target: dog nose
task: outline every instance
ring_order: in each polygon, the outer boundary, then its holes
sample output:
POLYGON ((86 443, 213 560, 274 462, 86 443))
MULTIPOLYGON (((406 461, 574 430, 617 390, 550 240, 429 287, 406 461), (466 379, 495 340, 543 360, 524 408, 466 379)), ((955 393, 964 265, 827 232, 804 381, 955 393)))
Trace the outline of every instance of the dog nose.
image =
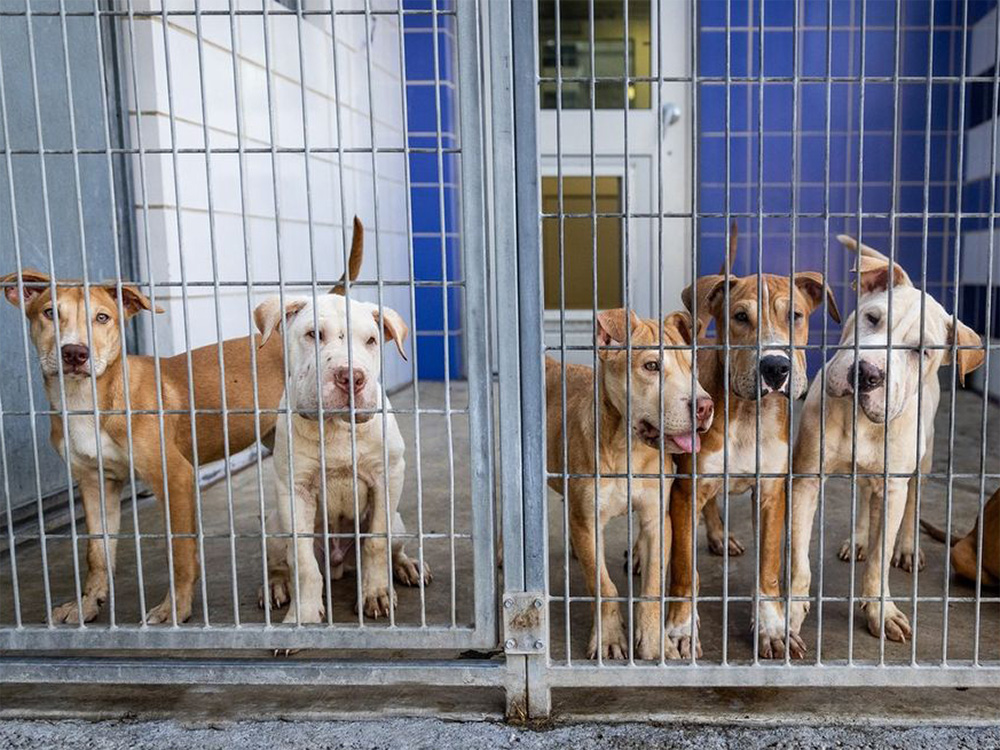
POLYGON ((334 373, 334 381, 337 386, 345 391, 349 391, 353 382, 353 389, 355 393, 359 392, 364 386, 366 382, 366 377, 364 371, 358 368, 341 367, 336 369, 334 373))
MULTIPOLYGON (((862 359, 857 368, 857 386, 861 392, 869 392, 878 388, 884 383, 884 372, 876 366, 862 359)), ((855 378, 855 369, 853 365, 849 373, 850 381, 853 385, 855 378)))
POLYGON ((791 370, 791 365, 790 361, 787 357, 774 355, 769 355, 763 357, 760 361, 759 368, 761 376, 765 384, 775 390, 780 389, 785 383, 791 370))
POLYGON ((712 417, 714 413, 714 401, 709 397, 699 397, 696 402, 696 413, 697 419, 700 424, 704 423, 712 417))
POLYGON ((67 344, 62 346, 61 350, 61 354, 63 362, 66 366, 75 367, 82 365, 89 359, 89 350, 87 346, 76 344, 67 344))

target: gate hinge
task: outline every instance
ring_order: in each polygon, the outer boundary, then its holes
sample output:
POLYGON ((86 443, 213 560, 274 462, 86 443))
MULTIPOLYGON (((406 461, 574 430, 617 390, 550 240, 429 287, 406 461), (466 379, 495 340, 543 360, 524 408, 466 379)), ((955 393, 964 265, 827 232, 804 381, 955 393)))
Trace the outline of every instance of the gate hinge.
POLYGON ((547 632, 547 611, 544 592, 517 592, 504 594, 502 598, 504 650, 506 654, 535 654, 544 653, 547 646, 545 639, 547 632))

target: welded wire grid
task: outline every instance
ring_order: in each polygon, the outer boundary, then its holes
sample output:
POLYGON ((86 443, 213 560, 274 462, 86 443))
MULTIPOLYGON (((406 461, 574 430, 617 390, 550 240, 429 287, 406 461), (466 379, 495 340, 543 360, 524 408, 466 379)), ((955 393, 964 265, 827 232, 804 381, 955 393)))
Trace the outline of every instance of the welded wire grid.
MULTIPOLYGON (((84 399, 56 355, 57 373, 42 380, 28 322, 20 275, 3 289, 19 302, 17 348, 6 359, 24 369, 4 376, 25 380, 27 399, 0 402, 0 467, 4 482, 4 558, 0 573, 0 641, 9 648, 248 647, 444 647, 492 641, 491 441, 485 336, 486 304, 482 238, 461 243, 459 189, 467 173, 480 183, 481 143, 463 151, 463 135, 479 131, 476 36, 460 40, 458 24, 474 30, 477 22, 450 2, 285 3, 260 3, 32 3, 0 10, 0 114, 7 207, 14 229, 4 247, 3 274, 35 266, 52 278, 43 284, 52 296, 83 288, 87 326, 68 337, 74 344, 95 342, 91 289, 105 281, 92 275, 98 251, 113 258, 113 293, 123 353, 152 355, 155 408, 133 408, 134 394, 123 388, 123 408, 103 408, 96 377, 87 379, 84 399), (325 354, 318 334, 312 354, 320 442, 335 425, 349 425, 350 477, 319 451, 319 474, 353 486, 353 521, 337 533, 328 514, 328 482, 316 481, 317 523, 304 531, 295 524, 295 448, 286 440, 287 486, 277 485, 262 440, 278 422, 291 436, 296 416, 259 387, 266 376, 257 347, 244 338, 252 366, 235 376, 253 399, 249 407, 230 406, 234 391, 221 388, 217 409, 197 405, 195 385, 204 377, 190 351, 207 343, 222 383, 228 378, 222 340, 254 330, 254 308, 268 296, 311 301, 312 327, 320 330, 319 302, 347 268, 353 213, 364 220, 366 261, 359 279, 346 281, 347 368, 355 369, 352 317, 371 314, 352 299, 399 311, 410 329, 409 363, 396 362, 393 346, 378 355, 383 384, 390 397, 374 409, 357 408, 350 388, 348 409, 324 408, 325 354), (299 555, 288 554, 291 610, 276 610, 269 592, 275 551, 300 542, 315 551, 320 570, 330 571, 332 549, 346 546, 356 571, 339 580, 324 574, 324 626, 300 626, 299 555), (408 530, 394 529, 388 471, 370 476, 371 457, 359 455, 359 425, 367 419, 386 435, 395 419, 405 442, 406 477, 398 508, 408 530), (174 435, 190 429, 194 511, 189 528, 177 529, 167 479, 157 511, 151 472, 176 473, 174 435), (96 478, 61 461, 63 493, 43 493, 49 419, 75 440, 94 443, 96 478), (47 176, 56 160, 71 161, 77 243, 56 242, 47 176), (394 598, 377 621, 362 610, 365 540, 386 539, 385 569, 394 598), (66 599, 85 612, 87 566, 97 553, 110 573, 92 622, 61 623, 52 610, 66 599), (190 622, 177 615, 177 552, 193 542, 200 568, 190 622), (219 470, 198 465, 199 425, 219 416, 226 459, 219 470), (433 568, 433 585, 421 576, 411 590, 394 581, 392 547, 402 542, 417 565, 433 568), (38 175, 45 242, 30 237, 18 219, 31 195, 24 176, 38 175), (100 89, 99 121, 78 121, 80 77, 93 70, 100 89), (135 337, 126 317, 130 286, 167 309, 165 317, 146 314, 135 337), (30 469, 7 456, 11 430, 30 429, 30 469), (98 216, 80 175, 107 182, 107 209, 98 216), (253 442, 230 445, 230 419, 253 416, 253 442), (373 501, 383 502, 389 528, 376 534, 364 525, 373 501), (62 102, 45 98, 53 51, 58 54, 62 102), (67 113, 68 139, 52 136, 45 114, 51 108, 67 113), (94 245, 92 225, 103 222, 114 231, 112 251, 94 245), (165 588, 170 594, 165 625, 145 624, 165 588), (12 494, 19 471, 33 473, 31 502, 12 494), (133 429, 155 419, 158 446, 133 440, 133 429), (272 516, 280 501, 289 502, 291 529, 275 528, 272 516), (109 423, 125 424, 125 445, 101 437, 109 423), (29 138, 11 130, 27 107, 32 128, 29 138), (80 67, 73 43, 83 33, 91 56, 80 67), (461 252, 471 252, 475 271, 468 283, 461 252), (119 259, 136 256, 141 272, 127 272, 119 259), (163 349, 181 352, 166 369, 163 349), (459 119, 458 100, 470 103, 459 119)), ((295 387, 289 351, 298 343, 282 338, 283 384, 295 387)), ((54 314, 55 353, 67 342, 65 314, 54 314)), ((388 442, 375 443, 388 467, 388 442)))
MULTIPOLYGON (((853 256, 833 238, 846 232, 904 266, 918 288, 945 305, 954 328, 963 319, 981 335, 985 357, 972 391, 960 388, 956 367, 941 368, 942 392, 929 465, 920 465, 925 433, 924 369, 915 374, 916 427, 899 433, 890 425, 873 444, 857 394, 846 397, 851 418, 849 470, 830 470, 825 426, 819 432, 817 472, 792 473, 802 401, 787 401, 787 435, 763 435, 760 391, 738 411, 728 386, 714 406, 728 436, 734 419, 749 420, 757 437, 751 471, 733 469, 733 441, 723 441, 720 472, 702 472, 694 456, 693 495, 700 481, 722 479, 718 494, 726 541, 732 531, 749 544, 745 557, 734 557, 725 543, 721 561, 705 553, 704 536, 693 534, 689 556, 703 583, 688 596, 671 595, 670 546, 662 548, 658 597, 640 596, 633 580, 634 482, 658 480, 660 516, 669 515, 672 483, 681 477, 666 460, 662 474, 633 472, 633 441, 620 442, 617 456, 604 443, 610 433, 593 430, 593 472, 573 471, 568 431, 562 430, 558 472, 550 444, 550 501, 565 503, 550 523, 551 685, 588 685, 597 666, 613 684, 645 684, 651 673, 605 668, 636 665, 636 605, 689 603, 695 612, 684 633, 668 633, 669 619, 661 616, 657 664, 670 664, 670 641, 699 632, 705 656, 692 652, 685 662, 726 681, 713 667, 763 666, 751 622, 767 601, 782 605, 785 649, 773 661, 825 668, 828 679, 849 679, 836 668, 963 666, 996 675, 1000 600, 982 581, 983 506, 1000 484, 995 411, 986 386, 997 346, 994 325, 996 114, 1000 22, 995 8, 937 1, 917 7, 901 3, 673 3, 552 0, 541 4, 537 78, 543 110, 550 109, 554 149, 541 155, 542 173, 555 179, 539 214, 559 276, 547 278, 546 307, 552 312, 544 352, 562 364, 581 363, 600 373, 604 348, 576 337, 567 270, 580 265, 589 271, 589 312, 595 327, 607 279, 598 244, 616 232, 621 305, 657 322, 682 304, 664 295, 664 281, 687 269, 687 283, 731 265, 735 276, 773 273, 793 285, 798 271, 822 271, 847 322, 860 301, 853 256), (684 83, 691 138, 688 206, 665 211, 664 188, 679 175, 664 172, 665 89, 684 83), (780 595, 762 593, 762 504, 729 503, 731 482, 749 479, 758 499, 765 480, 781 480, 780 595), (809 596, 792 597, 792 519, 803 494, 796 479, 817 479, 809 596), (888 561, 907 530, 928 569, 891 570, 891 596, 882 580, 875 596, 862 596, 860 546, 888 561), (920 535, 922 517, 960 536, 976 525, 976 581, 954 578, 947 548, 920 535), (869 635, 862 603, 882 613, 894 603, 908 615, 912 633, 904 645, 869 635), (791 656, 790 605, 795 599, 811 603, 801 633, 807 652, 801 661, 791 656), (624 654, 597 647, 610 626, 608 603, 618 603, 627 641, 624 654), (909 481, 916 507, 888 529, 889 490, 909 481), (914 446, 917 470, 897 473, 889 464, 893 440, 914 446), (657 144, 629 138, 648 114, 635 95, 649 89, 657 144), (687 71, 667 67, 662 50, 686 36, 691 48, 687 71), (598 180, 609 173, 621 175, 617 207, 598 206, 598 180), (582 552, 570 542, 573 524, 593 523, 594 549, 582 552), (858 538, 856 530, 869 489, 875 538, 858 538), (590 194, 568 206, 567 175, 586 177, 590 194), (621 55, 617 71, 599 68, 596 51, 604 41, 621 55), (637 171, 644 158, 652 160, 654 188, 644 203, 637 171), (585 483, 588 508, 570 508, 571 485, 585 483), (789 470, 765 471, 775 451, 786 452, 789 470), (738 259, 730 258, 731 222, 740 232, 738 259), (586 221, 589 244, 566 238, 586 221), (649 26, 648 38, 629 32, 637 17, 649 26), (691 248, 677 247, 684 223, 690 228, 691 248), (878 471, 858 469, 876 453, 881 459, 878 471), (980 255, 962 262, 971 236, 980 255), (655 292, 648 301, 641 290, 651 273, 655 292), (665 39, 664 28, 677 29, 687 20, 683 33, 665 39), (612 222, 616 231, 599 235, 599 222, 612 222), (650 55, 648 76, 634 57, 650 55), (842 545, 850 554, 847 564, 836 559, 842 545)), ((885 409, 904 380, 893 372, 913 362, 898 358, 900 339, 860 344, 857 316, 852 344, 840 345, 825 295, 808 324, 809 342, 775 345, 758 325, 752 345, 731 343, 728 325, 714 342, 692 344, 692 387, 706 355, 719 350, 722 382, 729 383, 736 354, 787 351, 794 379, 798 352, 805 352, 810 381, 841 350, 885 355, 885 409)), ((620 419, 624 436, 632 433, 632 368, 626 369, 624 412, 609 399, 599 376, 592 380, 592 423, 620 419)), ((636 346, 626 324, 624 341, 611 344, 631 361, 652 348, 663 357, 673 345, 636 346)), ((914 353, 956 359, 959 342, 930 343, 922 332, 914 353)), ((548 407, 567 426, 568 379, 563 368, 554 401, 550 383, 548 407)), ((888 275, 887 331, 901 314, 893 274, 888 275)), ((757 275, 756 321, 763 318, 766 279, 757 275)), ((919 331, 930 331, 926 297, 920 295, 919 331)), ((938 675, 925 669, 905 679, 934 683, 938 675)), ((721 316, 730 320, 730 288, 725 284, 721 316)), ((819 388, 820 413, 827 413, 832 397, 819 388)), ((697 528, 701 509, 693 502, 691 523, 697 528)), ((659 409, 669 396, 660 383, 659 409)), ((692 294, 692 317, 702 301, 692 294)))

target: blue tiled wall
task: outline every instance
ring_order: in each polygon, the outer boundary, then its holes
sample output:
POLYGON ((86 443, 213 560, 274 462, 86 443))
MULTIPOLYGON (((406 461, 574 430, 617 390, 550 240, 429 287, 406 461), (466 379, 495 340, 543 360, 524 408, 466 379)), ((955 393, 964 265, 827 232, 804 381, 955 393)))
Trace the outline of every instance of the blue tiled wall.
MULTIPOLYGON (((404 16, 405 69, 407 98, 407 134, 410 148, 409 169, 411 188, 414 274, 418 282, 459 282, 462 278, 460 238, 458 155, 452 152, 457 148, 455 20, 453 15, 412 14, 404 16)), ((415 332, 419 379, 443 379, 447 370, 449 377, 463 378, 462 303, 461 288, 454 285, 446 289, 443 284, 417 286, 415 332)), ((453 0, 404 0, 404 10, 452 10, 453 0)))
MULTIPOLYGON (((755 272, 759 237, 763 237, 764 272, 788 273, 794 249, 796 270, 823 269, 824 246, 829 239, 829 278, 843 310, 853 308, 850 272, 853 260, 833 238, 839 233, 859 234, 859 204, 864 242, 889 253, 890 211, 917 216, 896 216, 896 256, 915 279, 923 274, 923 208, 932 214, 953 212, 958 198, 959 83, 902 80, 896 89, 891 79, 859 82, 864 42, 864 76, 892 78, 897 68, 900 76, 958 76, 962 66, 962 4, 957 0, 938 0, 934 5, 933 29, 929 3, 924 0, 831 0, 831 5, 819 0, 729 0, 730 76, 751 78, 729 85, 729 202, 726 206, 726 83, 709 81, 699 83, 699 213, 736 213, 740 233, 737 272, 755 272), (763 76, 784 79, 763 82, 763 122, 759 120, 761 59, 758 40, 763 25, 763 76), (793 212, 799 215, 794 228, 791 218, 766 216, 793 212), (756 214, 759 207, 765 215, 762 222, 738 214, 756 214), (792 76, 799 76, 797 101, 792 76), (762 135, 763 167, 758 163, 762 135), (897 51, 896 14, 900 20, 897 51), (924 161, 929 137, 929 160, 924 161)), ((955 218, 932 215, 927 221, 926 273, 928 289, 950 309, 953 302, 955 218)), ((699 2, 699 75, 726 76, 726 0, 699 2)), ((704 217, 698 225, 702 272, 716 272, 724 256, 726 219, 704 217)), ((974 2, 969 5, 969 26, 990 4, 974 2)), ((811 319, 814 331, 823 325, 817 314, 811 319)), ((821 355, 809 357, 814 368, 821 355)))

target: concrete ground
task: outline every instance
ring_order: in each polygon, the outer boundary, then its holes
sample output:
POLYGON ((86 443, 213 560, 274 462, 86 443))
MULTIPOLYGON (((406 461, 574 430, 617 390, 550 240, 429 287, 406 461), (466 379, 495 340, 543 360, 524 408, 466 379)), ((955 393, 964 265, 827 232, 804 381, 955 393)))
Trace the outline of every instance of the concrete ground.
MULTIPOLYGON (((233 705, 235 689, 186 688, 158 689, 71 686, 13 686, 0 686, 0 717, 74 714, 91 718, 198 716, 201 723, 225 715, 233 722, 251 718, 354 716, 375 711, 499 719, 504 708, 501 691, 411 690, 248 690, 243 714, 233 705)), ((996 691, 922 690, 916 703, 910 690, 808 690, 680 691, 555 691, 554 711, 568 720, 622 718, 683 722, 763 720, 794 716, 800 724, 814 723, 818 700, 828 706, 830 721, 851 723, 863 715, 874 721, 907 722, 915 718, 941 722, 996 718, 996 691)), ((450 461, 447 419, 442 415, 421 416, 419 461, 425 558, 435 574, 422 606, 428 623, 447 624, 453 620, 461 625, 471 621, 473 594, 470 485, 467 416, 460 413, 452 416, 450 461)), ((203 623, 206 609, 212 625, 264 621, 256 596, 263 577, 260 535, 260 504, 274 502, 269 460, 263 461, 263 485, 254 466, 232 477, 232 535, 226 482, 221 482, 202 492, 207 600, 197 597, 192 625, 203 623)), ((831 480, 827 487, 823 560, 826 596, 847 596, 851 566, 837 559, 837 550, 849 532, 850 488, 846 481, 831 480)), ((700 604, 705 663, 720 662, 724 638, 730 664, 752 658, 748 602, 731 603, 726 634, 722 632, 721 604, 700 604)), ((879 642, 870 636, 846 603, 830 603, 824 606, 822 651, 824 662, 846 658, 852 647, 855 660, 877 659, 879 642)), ((147 607, 159 600, 168 585, 163 541, 144 536, 163 534, 158 504, 147 499, 138 506, 147 607)), ((562 601, 555 601, 551 607, 552 659, 584 663, 591 618, 588 603, 572 604, 568 631, 562 601)), ((956 393, 954 472, 979 473, 981 399, 972 393, 956 393)), ((126 504, 118 560, 116 615, 118 623, 138 622, 139 612, 131 506, 126 504)), ((22 616, 26 624, 43 623, 45 609, 40 546, 28 537, 17 548, 22 616)), ((728 592, 734 597, 752 594, 754 556, 751 505, 747 498, 733 498, 730 510, 731 529, 748 547, 745 556, 730 559, 728 592)), ((975 587, 944 575, 945 548, 923 536, 928 566, 919 574, 918 597, 940 596, 947 584, 952 596, 973 597, 975 587)), ((919 600, 915 654, 920 662, 938 663, 944 638, 942 604, 919 600)), ((74 595, 72 546, 63 528, 48 538, 48 561, 53 603, 74 595)), ((566 589, 562 499, 550 492, 549 515, 550 592, 561 598, 566 589)), ((970 659, 975 635, 975 606, 971 603, 950 604, 947 641, 949 660, 970 659)), ((407 477, 400 509, 410 533, 417 531, 417 451, 413 416, 398 417, 407 445, 407 477)), ((953 529, 964 532, 975 520, 979 479, 961 478, 953 481, 953 529)), ((981 604, 979 640, 981 660, 1000 657, 1000 605, 995 600, 981 604)), ((623 595, 629 584, 622 563, 627 544, 625 518, 609 524, 606 540, 612 576, 623 595)), ((722 560, 707 553, 703 531, 698 556, 704 596, 720 596, 723 589, 722 560)), ((349 575, 333 585, 333 613, 336 622, 355 621, 356 577, 349 575)), ((943 523, 947 481, 933 478, 927 482, 921 507, 924 518, 943 523)), ((418 590, 400 588, 396 622, 402 627, 419 624, 422 605, 418 590)), ((0 555, 0 627, 12 625, 12 592, 8 555, 0 555)), ((947 393, 938 416, 935 471, 945 472, 949 463, 947 393)), ((1000 408, 990 406, 987 472, 1000 473, 1000 408)), ((421 407, 443 408, 445 404, 442 384, 420 383, 421 407)), ((885 644, 885 660, 890 663, 910 663, 911 644, 885 644)), ((577 562, 568 557, 570 595, 587 593, 577 562)), ((913 577, 894 569, 891 580, 895 595, 910 595, 913 577)), ((816 607, 804 631, 811 658, 816 654, 816 607)), ((467 402, 463 383, 454 383, 451 408, 462 410, 467 402)), ((412 406, 412 390, 393 396, 394 407, 412 406)), ((297 658, 355 655, 313 651, 297 658)), ((708 742, 723 745, 728 737, 722 732, 708 742)), ((353 746, 346 735, 329 746, 353 746)), ((985 490, 990 494, 1000 482, 988 478, 985 490)), ((109 622, 106 608, 95 626, 109 622)), ((11 723, 3 731, 29 731, 11 723)), ((418 546, 413 539, 407 549, 414 556, 418 546)), ((669 742, 649 735, 644 742, 669 742)), ((911 601, 900 606, 911 614, 911 601)), ((631 746, 624 735, 619 746, 631 746)))

